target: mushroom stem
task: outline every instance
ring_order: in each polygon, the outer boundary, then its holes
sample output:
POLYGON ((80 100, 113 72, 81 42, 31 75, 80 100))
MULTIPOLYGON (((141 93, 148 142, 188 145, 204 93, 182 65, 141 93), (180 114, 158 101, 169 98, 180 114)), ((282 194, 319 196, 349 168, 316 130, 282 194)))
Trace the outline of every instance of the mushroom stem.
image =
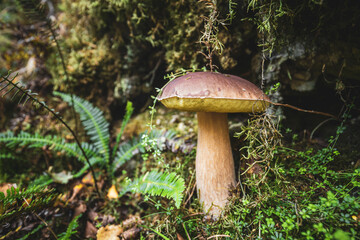
POLYGON ((220 216, 222 210, 226 205, 230 187, 235 185, 235 176, 234 163, 231 148, 228 128, 227 113, 199 112, 197 113, 198 123, 198 137, 196 161, 196 170, 197 190, 200 201, 204 206, 205 212, 208 212, 215 217, 220 216))

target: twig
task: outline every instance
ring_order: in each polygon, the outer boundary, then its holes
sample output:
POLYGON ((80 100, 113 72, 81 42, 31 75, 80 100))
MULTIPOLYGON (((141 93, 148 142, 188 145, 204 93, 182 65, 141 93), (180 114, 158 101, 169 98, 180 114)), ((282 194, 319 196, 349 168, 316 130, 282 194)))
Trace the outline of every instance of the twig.
MULTIPOLYGON (((55 239, 59 239, 58 238, 51 228, 49 226, 46 221, 42 218, 35 212, 33 212, 38 219, 42 222, 44 223, 44 224, 49 230, 55 238, 55 239)), ((28 206, 30 207, 30 205, 26 199, 24 197, 23 199, 28 206)))
POLYGON ((190 240, 191 240, 191 238, 185 226, 184 222, 183 221, 182 225, 184 229, 187 236, 187 239, 190 240))
MULTIPOLYGON (((53 29, 51 20, 48 16, 46 19, 46 23, 48 27, 51 32, 53 38, 56 45, 57 51, 58 51, 61 63, 65 76, 65 83, 69 85, 73 85, 69 83, 69 75, 66 66, 65 59, 58 40, 56 36, 55 30, 53 29)), ((75 131, 77 134, 78 130, 78 121, 76 117, 76 114, 74 100, 72 89, 71 89, 70 93, 71 101, 72 107, 71 105, 71 110, 73 117, 75 121, 75 131)))
POLYGON ((263 34, 263 38, 262 39, 263 43, 262 50, 262 56, 261 71, 261 90, 263 90, 265 85, 264 69, 265 63, 265 51, 264 47, 265 43, 265 34, 263 34))
POLYGON ((334 119, 331 118, 327 119, 323 121, 314 128, 310 135, 310 140, 312 140, 313 136, 317 129, 319 129, 322 125, 331 120, 332 120, 334 119))
POLYGON ((204 215, 206 213, 202 213, 198 212, 200 213, 195 213, 182 217, 183 220, 194 216, 204 215))
POLYGON ((219 237, 231 237, 228 235, 216 235, 206 238, 209 239, 216 238, 217 239, 219 237))
POLYGON ((150 77, 151 77, 149 83, 149 84, 151 87, 153 83, 156 75, 156 71, 157 71, 162 61, 161 57, 157 62, 155 66, 144 78, 145 79, 149 78, 150 77))
POLYGON ((261 239, 261 221, 259 221, 259 225, 258 238, 261 239))
MULTIPOLYGON (((194 185, 195 186, 193 186, 189 196, 185 202, 184 205, 185 207, 189 201, 194 193, 196 186, 195 182, 194 185)), ((191 177, 191 179, 189 185, 190 187, 195 173, 193 173, 191 177)))
POLYGON ((333 114, 318 111, 302 109, 291 105, 290 104, 276 103, 269 101, 265 101, 276 106, 281 106, 291 108, 295 110, 309 113, 321 115, 326 116, 333 118, 337 120, 339 120, 339 118, 334 115, 331 115, 333 114))

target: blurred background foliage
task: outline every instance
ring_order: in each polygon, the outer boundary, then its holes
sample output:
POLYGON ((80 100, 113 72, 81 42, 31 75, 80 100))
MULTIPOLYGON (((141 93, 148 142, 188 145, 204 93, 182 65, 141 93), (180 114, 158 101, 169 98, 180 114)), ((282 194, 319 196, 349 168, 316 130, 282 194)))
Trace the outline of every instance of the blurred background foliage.
POLYGON ((165 73, 185 68, 201 69, 208 62, 200 52, 205 52, 206 48, 199 42, 204 33, 206 24, 212 11, 216 8, 216 19, 225 21, 215 22, 216 38, 224 47, 221 53, 214 56, 214 63, 220 72, 226 72, 242 76, 254 82, 259 81, 261 68, 262 50, 266 51, 265 77, 269 86, 278 81, 284 83, 282 90, 309 91, 313 90, 325 66, 328 81, 332 88, 345 88, 353 82, 359 72, 359 25, 358 2, 350 1, 328 1, 251 0, 239 2, 231 0, 204 1, 176 0, 157 1, 153 0, 137 1, 120 0, 92 1, 87 0, 69 1, 43 1, 47 6, 49 15, 56 25, 56 29, 65 57, 70 80, 65 83, 65 76, 56 51, 43 23, 30 23, 13 0, 4 0, 1 4, 0 65, 3 73, 9 69, 16 71, 20 68, 27 66, 26 73, 30 74, 33 70, 41 73, 43 80, 48 80, 55 89, 63 91, 73 89, 78 95, 96 99, 103 106, 110 107, 113 116, 116 108, 123 105, 128 100, 133 100, 136 107, 143 107, 154 88, 164 85, 163 77, 165 73), (36 64, 31 68, 29 61, 33 56, 36 64), (346 83, 339 84, 339 74, 346 83))
MULTIPOLYGON (((227 0, 177 1, 173 0, 159 1, 152 0, 138 1, 117 0, 95 1, 83 0, 73 1, 63 0, 42 2, 53 25, 64 56, 68 79, 62 67, 56 46, 45 23, 30 21, 14 0, 5 0, 1 2, 0 23, 0 72, 4 75, 10 68, 28 88, 45 96, 55 90, 71 92, 92 102, 101 107, 109 120, 120 120, 127 100, 133 101, 136 111, 143 111, 151 102, 150 95, 155 94, 155 88, 165 85, 164 75, 184 69, 200 69, 205 66, 209 69, 206 45, 204 41, 211 28, 210 44, 221 48, 211 57, 217 71, 238 75, 258 84, 262 81, 266 89, 280 83, 278 90, 270 94, 273 102, 284 102, 308 109, 327 111, 333 114, 339 114, 344 100, 350 96, 356 96, 359 90, 360 42, 359 14, 360 2, 325 0, 321 1, 257 0, 241 1, 227 0)), ((285 110, 275 113, 282 116, 287 115, 290 122, 292 114, 297 128, 301 130, 301 124, 314 124, 313 120, 298 123, 299 114, 285 110)), ((0 108, 4 108, 4 102, 0 99, 0 108)), ((6 116, 0 122, 4 127, 6 116)))

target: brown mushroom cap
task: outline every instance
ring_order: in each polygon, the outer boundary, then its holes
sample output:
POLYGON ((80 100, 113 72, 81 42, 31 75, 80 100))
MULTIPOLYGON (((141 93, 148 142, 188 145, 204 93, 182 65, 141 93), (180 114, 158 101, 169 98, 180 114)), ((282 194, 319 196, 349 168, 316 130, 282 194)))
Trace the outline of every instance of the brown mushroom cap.
POLYGON ((220 112, 224 113, 243 112, 255 112, 264 111, 269 104, 269 98, 254 84, 246 80, 236 76, 211 72, 193 72, 177 78, 167 84, 158 98, 166 107, 185 111, 206 112, 220 112))

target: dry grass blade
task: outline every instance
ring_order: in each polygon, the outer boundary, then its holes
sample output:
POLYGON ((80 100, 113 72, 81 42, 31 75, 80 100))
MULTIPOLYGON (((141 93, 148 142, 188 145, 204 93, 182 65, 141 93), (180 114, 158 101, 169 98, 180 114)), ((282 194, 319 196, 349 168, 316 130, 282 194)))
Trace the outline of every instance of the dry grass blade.
MULTIPOLYGON (((240 133, 235 134, 235 137, 241 138, 248 143, 245 146, 240 149, 246 152, 242 155, 244 159, 252 161, 248 164, 247 169, 240 174, 243 175, 250 171, 255 165, 260 164, 270 165, 270 161, 274 158, 274 154, 276 147, 280 145, 282 136, 277 127, 274 123, 274 116, 267 114, 263 114, 254 116, 253 118, 249 120, 247 125, 243 127, 240 133)), ((268 171, 264 172, 267 173, 268 171)))

